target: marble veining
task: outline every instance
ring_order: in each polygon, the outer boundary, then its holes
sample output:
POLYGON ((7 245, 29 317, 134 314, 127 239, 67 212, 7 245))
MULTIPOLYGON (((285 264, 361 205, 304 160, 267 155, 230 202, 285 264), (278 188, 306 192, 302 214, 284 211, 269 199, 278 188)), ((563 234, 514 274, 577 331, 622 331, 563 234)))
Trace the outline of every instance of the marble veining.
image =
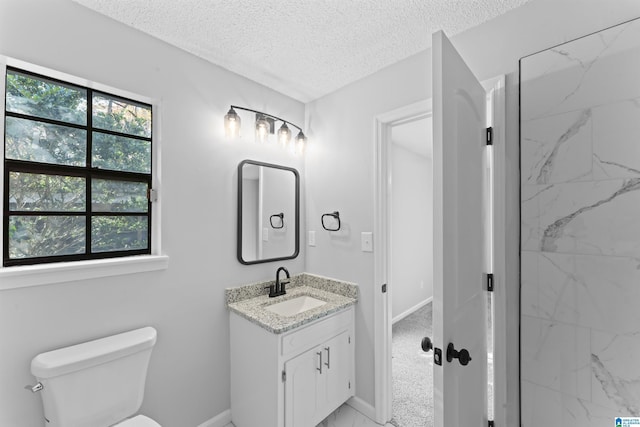
POLYGON ((528 81, 531 92, 540 96, 528 99, 521 106, 523 121, 537 119, 568 111, 574 111, 585 107, 604 104, 637 94, 639 89, 631 85, 635 70, 633 63, 630 69, 616 74, 617 79, 612 79, 612 68, 621 66, 620 62, 631 62, 635 60, 634 56, 640 29, 634 21, 604 31, 598 34, 585 37, 523 59, 522 76, 524 81, 528 81))
POLYGON ((523 181, 530 185, 544 185, 565 182, 591 180, 593 167, 592 149, 594 119, 592 107, 527 121, 522 123, 522 169, 523 181))
POLYGON ((640 332, 624 334, 592 331, 591 357, 593 368, 593 393, 592 400, 601 405, 619 410, 634 416, 640 416, 640 367, 637 362, 640 355, 640 332))
POLYGON ((638 383, 638 380, 632 381, 614 377, 606 368, 598 356, 599 355, 591 354, 594 375, 601 386, 607 397, 614 401, 618 407, 623 408, 628 415, 633 416, 640 416, 640 406, 638 406, 638 402, 633 400, 633 397, 627 388, 628 384, 638 383))
POLYGON ((552 322, 586 327, 603 332, 615 334, 637 334, 640 338, 640 310, 630 307, 630 302, 640 301, 640 260, 635 258, 528 251, 522 251, 522 315, 547 320, 552 322))
POLYGON ((640 98, 631 98, 619 102, 603 105, 593 109, 593 179, 622 178, 640 177, 640 152, 637 142, 640 138, 640 122, 637 118, 640 114, 640 98))
POLYGON ((590 347, 589 337, 590 332, 587 328, 527 317, 522 318, 522 333, 527 337, 527 341, 522 347, 522 357, 528 362, 522 366, 522 379, 527 380, 537 385, 557 390, 561 390, 564 394, 583 399, 591 399, 591 366, 589 357, 590 347))
POLYGON ((620 196, 628 192, 640 189, 640 178, 635 178, 633 179, 626 180, 622 183, 622 187, 609 196, 590 205, 581 207, 568 215, 562 217, 551 224, 544 230, 541 246, 541 250, 544 251, 553 252, 557 250, 555 243, 556 240, 565 233, 566 225, 582 214, 610 202, 620 196))
POLYGON ((521 59, 521 353, 522 427, 600 427, 613 424, 614 416, 640 417, 640 248, 640 57, 640 20, 635 20, 521 59))
POLYGON ((356 284, 305 273, 291 276, 291 281, 286 287, 286 295, 273 298, 269 298, 265 287, 269 287, 275 281, 265 281, 234 288, 228 288, 225 292, 228 309, 273 333, 279 334, 293 329, 341 310, 356 303, 358 298, 358 288, 356 284), (268 306, 304 295, 311 296, 326 302, 326 304, 293 316, 282 316, 265 309, 268 306))
POLYGON ((612 166, 619 169, 623 171, 629 172, 633 174, 637 174, 640 175, 640 170, 632 168, 623 164, 617 163, 612 161, 608 161, 601 159, 598 155, 594 153, 593 155, 596 163, 600 166, 602 170, 606 169, 602 166, 605 165, 612 166))
POLYGON ((591 118, 591 109, 583 110, 575 122, 561 135, 555 143, 551 152, 546 158, 541 168, 538 176, 536 180, 538 184, 547 184, 549 174, 554 170, 556 157, 561 146, 573 137, 578 134, 581 129, 588 124, 591 118))

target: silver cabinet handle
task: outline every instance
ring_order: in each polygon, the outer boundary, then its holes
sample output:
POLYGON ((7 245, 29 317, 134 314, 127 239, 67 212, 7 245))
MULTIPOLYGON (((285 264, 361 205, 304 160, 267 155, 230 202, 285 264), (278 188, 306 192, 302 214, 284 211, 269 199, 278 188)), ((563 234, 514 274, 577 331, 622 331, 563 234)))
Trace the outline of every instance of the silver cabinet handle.
POLYGON ((325 347, 325 349, 327 353, 327 363, 326 361, 325 365, 329 370, 330 368, 330 347, 325 347))
POLYGON ((320 367, 316 368, 322 375, 322 351, 316 353, 319 357, 319 366, 320 367))

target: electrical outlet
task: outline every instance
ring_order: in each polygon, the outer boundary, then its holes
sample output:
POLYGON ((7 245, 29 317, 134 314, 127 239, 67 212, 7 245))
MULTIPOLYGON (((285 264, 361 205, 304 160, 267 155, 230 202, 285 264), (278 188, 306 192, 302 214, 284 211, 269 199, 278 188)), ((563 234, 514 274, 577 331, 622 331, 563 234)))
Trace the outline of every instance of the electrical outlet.
POLYGON ((312 247, 316 246, 316 238, 315 231, 308 231, 308 245, 312 247))

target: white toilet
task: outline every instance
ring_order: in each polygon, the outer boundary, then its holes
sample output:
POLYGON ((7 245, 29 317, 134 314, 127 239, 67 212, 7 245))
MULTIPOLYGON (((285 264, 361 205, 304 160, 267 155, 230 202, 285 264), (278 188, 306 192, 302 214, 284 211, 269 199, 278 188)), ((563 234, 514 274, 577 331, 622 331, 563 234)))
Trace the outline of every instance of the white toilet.
POLYGON ((31 372, 39 382, 36 389, 40 389, 43 403, 47 427, 161 427, 157 422, 143 415, 132 416, 137 413, 142 403, 149 360, 156 341, 157 331, 151 327, 143 328, 39 354, 31 361, 31 372))

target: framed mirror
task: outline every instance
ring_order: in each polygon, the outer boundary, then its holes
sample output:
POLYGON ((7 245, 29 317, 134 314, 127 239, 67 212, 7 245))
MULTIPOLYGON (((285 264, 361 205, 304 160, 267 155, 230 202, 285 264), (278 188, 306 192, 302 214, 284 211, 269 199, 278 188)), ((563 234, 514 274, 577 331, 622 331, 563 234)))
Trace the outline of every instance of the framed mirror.
POLYGON ((299 174, 296 169, 278 165, 249 160, 243 160, 238 167, 238 209, 237 232, 237 259, 243 264, 254 264, 296 258, 299 252, 299 174))

